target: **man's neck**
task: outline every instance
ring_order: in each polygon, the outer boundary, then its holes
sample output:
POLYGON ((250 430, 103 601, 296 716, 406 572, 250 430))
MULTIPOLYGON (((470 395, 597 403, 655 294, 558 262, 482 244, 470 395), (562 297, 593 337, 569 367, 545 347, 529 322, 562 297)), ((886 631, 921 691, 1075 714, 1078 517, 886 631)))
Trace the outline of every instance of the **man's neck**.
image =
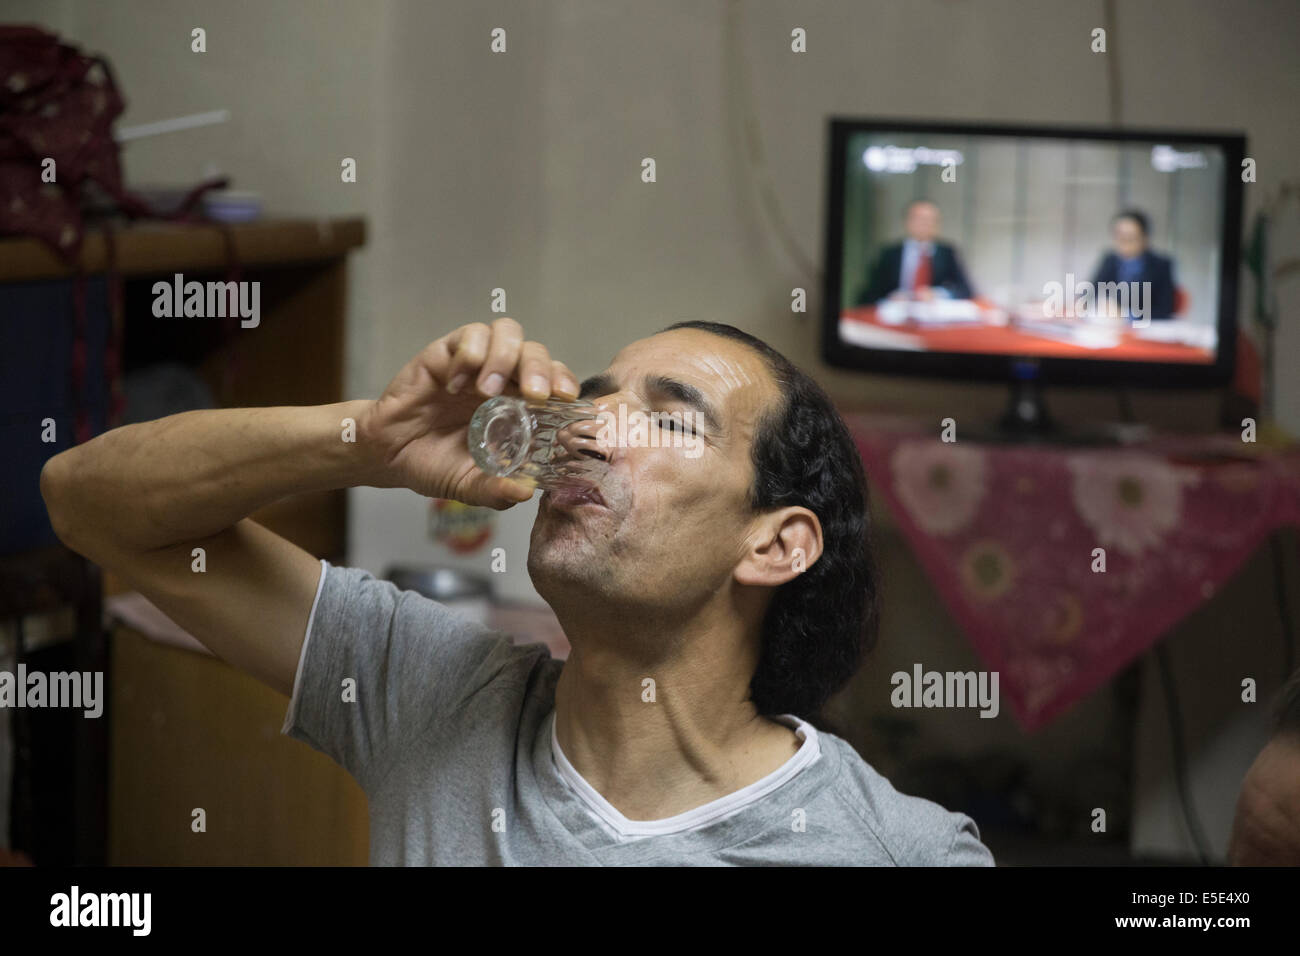
POLYGON ((758 715, 747 693, 755 661, 738 626, 732 634, 701 627, 697 617, 693 625, 655 627, 655 634, 569 634, 573 648, 556 687, 556 734, 561 750, 577 772, 627 819, 654 820, 678 815, 739 790, 775 771, 796 753, 800 742, 790 727, 758 715), (646 653, 653 647, 663 648, 662 654, 646 653))

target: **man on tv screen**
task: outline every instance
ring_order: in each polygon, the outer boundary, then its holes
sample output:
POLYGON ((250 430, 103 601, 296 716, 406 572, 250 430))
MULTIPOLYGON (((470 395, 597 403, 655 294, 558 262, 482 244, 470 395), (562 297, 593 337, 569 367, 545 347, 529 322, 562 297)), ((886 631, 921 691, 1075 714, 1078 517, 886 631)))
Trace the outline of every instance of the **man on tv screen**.
POLYGON ((1149 307, 1150 319, 1168 319, 1173 317, 1175 309, 1175 288, 1172 259, 1152 251, 1149 246, 1149 220, 1144 213, 1132 209, 1122 211, 1113 218, 1111 227, 1113 250, 1105 255, 1093 277, 1094 287, 1102 283, 1142 283, 1141 307, 1149 307))
POLYGON ((937 241, 941 224, 941 214, 937 205, 927 200, 914 200, 906 207, 904 219, 907 240, 884 248, 876 262, 864 291, 857 300, 857 305, 869 305, 890 297, 914 298, 926 301, 935 298, 968 299, 972 297, 972 290, 952 245, 937 241))

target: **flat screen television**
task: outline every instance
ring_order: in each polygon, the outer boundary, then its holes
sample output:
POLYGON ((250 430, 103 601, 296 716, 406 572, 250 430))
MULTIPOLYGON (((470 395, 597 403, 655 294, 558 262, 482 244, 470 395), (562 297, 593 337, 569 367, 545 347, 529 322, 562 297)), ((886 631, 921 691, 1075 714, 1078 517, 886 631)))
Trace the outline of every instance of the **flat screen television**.
POLYGON ((832 365, 880 372, 1047 383, 1212 386, 1227 381, 1234 366, 1245 136, 1234 133, 831 118, 829 132, 823 332, 823 357, 832 365))

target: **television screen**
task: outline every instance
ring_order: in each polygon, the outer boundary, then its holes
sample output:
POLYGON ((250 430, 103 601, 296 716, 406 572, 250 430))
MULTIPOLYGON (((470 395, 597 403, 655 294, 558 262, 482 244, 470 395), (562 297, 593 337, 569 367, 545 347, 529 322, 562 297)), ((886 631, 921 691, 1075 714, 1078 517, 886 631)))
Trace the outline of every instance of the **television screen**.
POLYGON ((1187 381, 1223 378, 1231 354, 1240 227, 1241 136, 1206 135, 836 120, 832 124, 826 341, 830 361, 873 368, 1004 376, 1008 359, 1046 363, 1060 379, 1160 378, 1187 381))

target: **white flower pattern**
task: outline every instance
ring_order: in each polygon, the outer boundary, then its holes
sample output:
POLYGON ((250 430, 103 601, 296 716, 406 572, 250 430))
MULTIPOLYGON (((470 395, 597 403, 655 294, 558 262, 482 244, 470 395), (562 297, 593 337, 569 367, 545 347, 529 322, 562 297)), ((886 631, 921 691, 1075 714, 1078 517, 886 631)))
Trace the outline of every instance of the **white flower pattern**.
POLYGON ((901 501, 917 524, 927 532, 938 535, 952 535, 966 527, 976 514, 986 491, 985 454, 977 448, 927 440, 905 441, 895 449, 891 462, 895 487, 901 501))
POLYGON ((1183 486, 1197 482, 1197 476, 1192 472, 1143 455, 1077 454, 1066 460, 1071 473, 1073 498, 1080 515, 1096 535, 1101 545, 1132 557, 1158 545, 1168 532, 1176 526, 1181 512, 1183 486))

